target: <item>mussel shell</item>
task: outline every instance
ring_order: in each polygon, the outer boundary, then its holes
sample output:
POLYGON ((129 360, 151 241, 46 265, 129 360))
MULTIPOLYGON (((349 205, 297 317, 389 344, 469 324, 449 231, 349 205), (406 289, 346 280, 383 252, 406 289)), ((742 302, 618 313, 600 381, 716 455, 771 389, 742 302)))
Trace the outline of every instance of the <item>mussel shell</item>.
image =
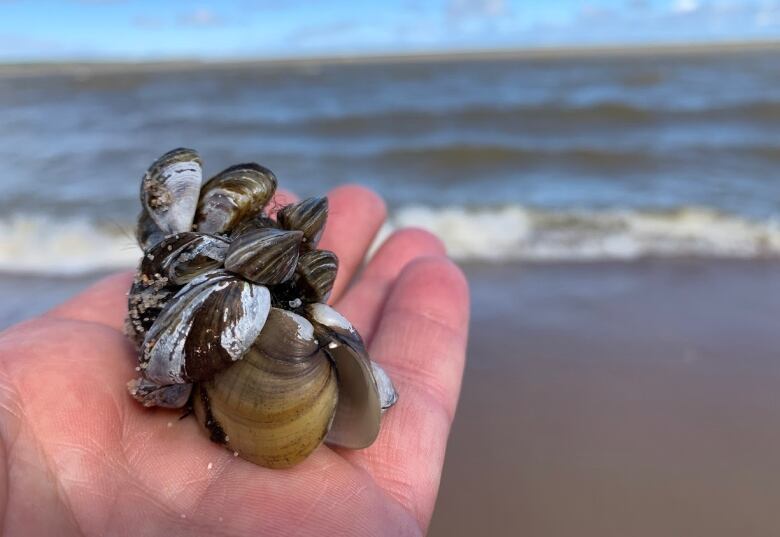
POLYGON ((260 465, 272 468, 287 468, 300 462, 322 443, 330 426, 339 396, 337 377, 330 361, 323 352, 317 351, 306 359, 286 360, 272 357, 253 346, 241 361, 215 376, 213 380, 198 384, 193 399, 193 407, 198 420, 210 433, 212 440, 224 444, 243 458, 260 465))
POLYGON ((144 252, 154 245, 165 238, 165 233, 159 227, 147 211, 143 210, 138 216, 135 234, 136 239, 138 244, 144 252))
POLYGON ((126 334, 135 342, 136 346, 140 348, 148 331, 169 299, 175 294, 176 289, 169 286, 166 279, 147 276, 139 270, 132 284, 128 297, 128 316, 126 320, 125 329, 126 334))
POLYGON ((326 302, 330 295, 337 275, 338 267, 338 258, 334 253, 326 250, 313 250, 300 254, 296 271, 296 285, 301 294, 301 298, 307 302, 326 302))
POLYGON ((305 318, 290 311, 273 307, 270 310, 264 326, 254 343, 254 347, 273 358, 291 360, 307 358, 318 350, 318 343, 315 337, 313 325, 305 318))
POLYGON ((379 433, 382 410, 382 403, 371 363, 364 345, 358 333, 347 320, 334 309, 324 304, 314 303, 306 306, 305 311, 307 317, 312 323, 323 350, 331 358, 337 370, 339 383, 339 400, 333 422, 326 438, 327 443, 353 449, 361 449, 371 445, 379 433))
POLYGON ((215 272, 197 278, 185 286, 169 301, 147 333, 143 343, 140 366, 146 378, 161 385, 195 382, 210 378, 216 373, 242 358, 262 329, 270 308, 270 294, 267 289, 223 272, 215 272))
POLYGON ((231 232, 230 235, 231 240, 250 231, 250 230, 267 228, 282 229, 280 225, 274 220, 263 213, 260 213, 250 218, 246 218, 240 221, 231 232))
POLYGON ((212 178, 203 185, 194 220, 195 228, 199 231, 209 233, 225 233, 230 231, 240 222, 259 214, 274 195, 278 181, 271 171, 255 163, 247 163, 229 167, 212 178))
POLYGON ((229 243, 224 239, 214 236, 190 232, 168 236, 150 247, 143 257, 128 296, 128 320, 126 330, 129 336, 140 346, 146 334, 169 299, 186 283, 199 276, 213 271, 222 265, 229 243))
POLYGON ((162 386, 144 378, 140 378, 129 381, 127 385, 128 389, 131 395, 144 406, 149 407, 178 408, 184 407, 189 399, 193 385, 191 384, 174 384, 162 386))
POLYGON ((276 216, 277 220, 282 227, 289 230, 299 230, 303 232, 301 248, 305 250, 315 249, 322 235, 328 214, 328 202, 327 197, 316 197, 306 199, 296 203, 288 205, 279 210, 276 216))
POLYGON ((213 271, 222 266, 230 243, 221 237, 194 232, 184 232, 166 237, 148 250, 142 261, 140 269, 141 273, 151 277, 157 275, 166 278, 170 285, 183 285, 197 277, 213 271))
POLYGON ((370 362, 379 393, 380 401, 380 405, 383 412, 393 406, 398 401, 398 395, 392 381, 383 368, 373 361, 370 362))
POLYGON ((208 181, 201 190, 202 166, 196 151, 180 148, 163 155, 147 170, 141 185, 142 210, 135 235, 145 254, 129 296, 128 332, 139 344, 141 377, 127 384, 131 394, 144 405, 179 408, 191 402, 195 414, 214 439, 253 463, 276 468, 289 467, 303 460, 323 442, 354 449, 368 447, 378 435, 381 413, 397 401, 397 393, 386 373, 370 359, 359 335, 347 320, 323 302, 327 299, 336 277, 338 261, 333 253, 316 249, 327 220, 328 198, 311 198, 282 208, 273 221, 262 211, 275 192, 277 181, 272 172, 254 163, 230 167, 208 181))
MULTIPOLYGON (((163 155, 152 164, 142 179, 140 196, 143 207, 162 233, 166 235, 190 230, 198 201, 202 177, 202 165, 199 155, 192 149, 178 148, 163 155)), ((148 234, 148 230, 139 233, 142 238, 148 234)), ((146 219, 142 215, 141 222, 146 219)))
POLYGON ((273 285, 281 283, 291 278, 295 271, 299 255, 299 247, 303 234, 299 231, 288 231, 271 228, 255 228, 235 237, 228 250, 224 265, 226 270, 238 274, 255 283, 265 285, 273 285))

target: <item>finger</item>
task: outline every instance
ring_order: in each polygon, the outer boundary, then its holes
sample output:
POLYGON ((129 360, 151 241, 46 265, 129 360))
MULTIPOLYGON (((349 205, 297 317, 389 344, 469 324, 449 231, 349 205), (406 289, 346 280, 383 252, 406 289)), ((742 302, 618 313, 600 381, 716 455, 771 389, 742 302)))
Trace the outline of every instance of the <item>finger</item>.
POLYGON ((437 237, 426 231, 414 228, 406 228, 395 232, 385 241, 370 260, 358 279, 335 307, 358 329, 365 341, 370 342, 380 313, 394 282, 405 266, 419 257, 445 255, 445 247, 437 237))
POLYGON ((337 301, 362 263, 367 251, 386 217, 386 208, 382 199, 372 191, 363 187, 352 185, 335 188, 328 194, 329 204, 329 216, 319 248, 333 251, 339 259, 339 269, 331 297, 332 302, 337 301))
POLYGON ((423 528, 427 527, 434 505, 444 459, 446 443, 459 394, 464 366, 469 314, 469 301, 467 283, 460 269, 447 258, 421 258, 409 264, 400 275, 390 294, 370 350, 373 358, 383 366, 396 385, 399 395, 398 403, 384 415, 382 431, 373 446, 367 450, 345 454, 349 459, 366 468, 385 489, 415 515, 423 528))
MULTIPOLYGON (((124 322, 127 315, 127 296, 133 277, 133 272, 125 272, 107 277, 100 281, 82 293, 49 311, 44 316, 98 323, 109 326, 118 330, 123 330, 124 322)), ((297 196, 291 192, 279 189, 268 206, 275 214, 275 208, 297 201, 297 196)))

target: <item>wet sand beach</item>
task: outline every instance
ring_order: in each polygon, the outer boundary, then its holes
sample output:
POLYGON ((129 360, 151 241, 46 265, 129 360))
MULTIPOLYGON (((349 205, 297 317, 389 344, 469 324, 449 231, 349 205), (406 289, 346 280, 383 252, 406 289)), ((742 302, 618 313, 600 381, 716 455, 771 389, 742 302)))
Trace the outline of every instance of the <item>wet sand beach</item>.
MULTIPOLYGON (((473 295, 471 339, 462 396, 450 442, 440 494, 430 533, 432 537, 477 535, 547 537, 662 536, 717 537, 774 535, 780 526, 776 500, 780 495, 780 390, 780 261, 698 261, 669 260, 616 263, 465 265, 473 295)), ((40 311, 87 285, 97 275, 73 279, 0 277, 0 325, 40 311)))
POLYGON ((481 535, 543 537, 668 536, 709 537, 776 535, 780 529, 777 499, 780 495, 780 394, 780 262, 653 261, 627 264, 553 265, 468 267, 473 296, 471 341, 462 397, 450 442, 439 500, 430 533, 432 537, 481 535))
POLYGON ((0 304, 0 331, 18 322, 43 313, 52 307, 64 301, 83 290, 107 274, 102 272, 98 272, 79 276, 58 278, 48 276, 44 277, 19 274, 0 274, 0 296, 2 300, 0 304))

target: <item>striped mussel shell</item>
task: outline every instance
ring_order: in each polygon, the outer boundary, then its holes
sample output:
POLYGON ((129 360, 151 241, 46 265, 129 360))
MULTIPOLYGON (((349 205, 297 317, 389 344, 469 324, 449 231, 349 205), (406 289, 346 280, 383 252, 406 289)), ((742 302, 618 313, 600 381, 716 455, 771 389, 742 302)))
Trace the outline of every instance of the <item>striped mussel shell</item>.
POLYGON ((289 230, 297 230, 303 232, 302 248, 308 250, 316 248, 322 235, 327 218, 328 210, 328 201, 326 197, 314 197, 284 207, 278 211, 276 217, 282 228, 289 230))
POLYGON ((295 272, 303 233, 299 231, 293 231, 281 230, 269 227, 251 229, 233 239, 226 256, 224 264, 225 269, 241 276, 254 283, 265 285, 273 285, 280 284, 290 279, 295 272))
POLYGON ((261 212, 260 214, 244 219, 236 225, 229 235, 231 240, 246 233, 251 230, 268 228, 277 229, 282 229, 278 222, 261 212))
POLYGON ((200 187, 201 160, 193 150, 177 149, 158 159, 145 174, 142 186, 142 210, 135 235, 145 252, 128 297, 128 333, 139 347, 139 377, 128 382, 129 393, 145 407, 191 408, 210 438, 254 463, 274 468, 290 467, 302 461, 323 442, 349 448, 367 447, 378 436, 381 414, 397 400, 397 394, 387 374, 369 358, 366 348, 355 328, 333 308, 324 304, 330 296, 339 267, 335 253, 316 248, 324 228, 328 210, 327 198, 312 198, 283 207, 273 219, 264 210, 278 186, 274 173, 254 163, 229 167, 200 187))
POLYGON ((144 252, 165 238, 166 234, 162 231, 148 212, 144 209, 138 216, 135 234, 136 241, 144 252))
POLYGON ((268 289, 221 271, 198 277, 186 285, 168 302, 146 334, 141 351, 140 366, 145 378, 161 385, 195 382, 206 379, 240 359, 253 343, 262 329, 270 308, 270 295, 268 289))
POLYGON ((147 332, 168 300, 186 283, 199 276, 207 274, 222 266, 229 244, 224 238, 192 232, 183 232, 164 238, 148 249, 143 257, 128 296, 128 317, 127 330, 132 339, 140 346, 147 332))
POLYGON ((295 284, 298 289, 302 300, 306 302, 326 302, 330 295, 338 272, 338 258, 333 252, 326 250, 311 250, 300 255, 296 269, 296 277, 295 284))
POLYGON ((143 176, 140 194, 143 210, 139 221, 144 228, 138 235, 145 238, 144 242, 147 246, 151 243, 150 239, 190 230, 200 194, 202 178, 202 162, 196 151, 184 148, 179 148, 166 153, 154 162, 143 176))
POLYGON ((130 393, 134 398, 146 407, 180 408, 186 405, 191 395, 193 387, 192 383, 162 385, 142 377, 128 381, 127 387, 130 393))
POLYGON ((174 285, 184 285, 197 277, 214 271, 222 266, 230 244, 226 239, 216 236, 194 232, 184 232, 168 236, 150 249, 144 257, 141 264, 141 271, 145 274, 158 274, 174 285))
POLYGON ((247 163, 229 167, 213 177, 203 185, 194 220, 194 227, 199 231, 207 233, 228 233, 241 222, 260 214, 274 195, 277 185, 277 179, 271 171, 255 163, 247 163))

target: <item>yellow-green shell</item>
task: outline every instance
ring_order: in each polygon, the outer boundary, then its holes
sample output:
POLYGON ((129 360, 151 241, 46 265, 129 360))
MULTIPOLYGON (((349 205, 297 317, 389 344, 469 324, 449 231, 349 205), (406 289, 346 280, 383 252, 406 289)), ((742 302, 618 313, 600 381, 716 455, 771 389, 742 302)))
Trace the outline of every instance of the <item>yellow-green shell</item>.
POLYGON ((302 360, 284 360, 273 358, 255 346, 238 362, 219 374, 212 380, 199 385, 193 399, 197 419, 213 432, 213 425, 205 422, 210 419, 222 430, 227 447, 237 452, 241 457, 260 465, 272 468, 290 467, 300 462, 322 443, 333 419, 338 397, 337 376, 329 360, 321 350, 302 360), (208 401, 210 416, 205 407, 204 401, 208 401))

